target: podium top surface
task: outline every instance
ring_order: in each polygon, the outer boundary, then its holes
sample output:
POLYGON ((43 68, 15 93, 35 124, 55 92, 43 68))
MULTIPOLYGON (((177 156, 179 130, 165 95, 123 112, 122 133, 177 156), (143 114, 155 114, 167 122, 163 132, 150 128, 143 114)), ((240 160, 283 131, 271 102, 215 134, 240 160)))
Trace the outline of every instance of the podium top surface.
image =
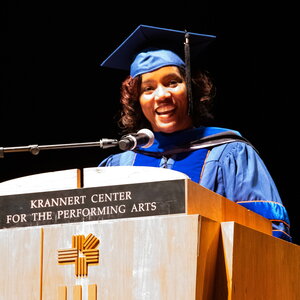
POLYGON ((131 166, 117 166, 113 167, 86 168, 83 171, 83 187, 101 186, 105 186, 138 183, 163 181, 170 180, 189 179, 189 177, 183 173, 176 171, 168 169, 153 167, 131 166))
POLYGON ((117 166, 119 167, 103 167, 87 168, 83 169, 83 173, 76 169, 58 171, 36 174, 13 179, 0 183, 0 195, 13 195, 18 194, 51 191, 69 189, 81 187, 108 186, 125 184, 162 181, 166 180, 185 179, 189 179, 188 176, 180 172, 168 169, 149 167, 117 166))

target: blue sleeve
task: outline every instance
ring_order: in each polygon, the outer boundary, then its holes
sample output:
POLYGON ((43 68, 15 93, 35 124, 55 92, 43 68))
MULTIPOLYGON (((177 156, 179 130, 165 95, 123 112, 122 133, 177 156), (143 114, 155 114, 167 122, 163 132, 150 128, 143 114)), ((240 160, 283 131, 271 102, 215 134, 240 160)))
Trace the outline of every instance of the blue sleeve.
POLYGON ((244 143, 238 142, 232 143, 216 147, 212 150, 206 162, 200 184, 209 189, 214 191, 235 202, 267 218, 272 221, 273 235, 274 236, 290 241, 291 239, 289 232, 290 224, 287 212, 283 205, 279 194, 275 184, 268 171, 265 165, 255 150, 250 146, 244 143))
POLYGON ((110 166, 112 158, 112 155, 111 155, 105 159, 103 161, 102 160, 98 166, 99 167, 103 167, 110 166))
POLYGON ((102 161, 99 165, 99 167, 119 166, 132 166, 134 163, 135 158, 136 154, 132 151, 127 151, 125 152, 120 153, 112 155, 111 155, 102 161))

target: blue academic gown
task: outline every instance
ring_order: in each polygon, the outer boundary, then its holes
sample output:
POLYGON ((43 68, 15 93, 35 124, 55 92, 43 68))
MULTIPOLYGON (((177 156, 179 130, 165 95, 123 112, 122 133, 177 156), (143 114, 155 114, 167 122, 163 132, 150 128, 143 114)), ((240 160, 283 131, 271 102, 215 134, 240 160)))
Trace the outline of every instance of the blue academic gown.
POLYGON ((275 184, 262 160, 254 148, 250 145, 244 142, 236 141, 209 148, 201 149, 190 151, 186 146, 191 142, 210 135, 222 132, 229 131, 234 132, 239 135, 236 131, 215 127, 200 127, 168 134, 157 132, 155 134, 155 140, 152 146, 148 148, 139 148, 135 151, 128 151, 112 155, 101 162, 99 166, 147 166, 167 168, 182 172, 189 176, 192 180, 209 189, 263 216, 272 221, 273 236, 281 238, 288 241, 292 241, 289 231, 290 224, 287 212, 282 202, 275 184))

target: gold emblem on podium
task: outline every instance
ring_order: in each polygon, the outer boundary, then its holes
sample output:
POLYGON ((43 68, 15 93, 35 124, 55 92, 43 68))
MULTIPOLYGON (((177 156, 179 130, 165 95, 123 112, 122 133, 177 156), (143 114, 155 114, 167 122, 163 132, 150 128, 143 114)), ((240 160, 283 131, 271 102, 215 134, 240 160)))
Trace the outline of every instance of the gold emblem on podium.
POLYGON ((84 235, 76 235, 72 236, 72 247, 68 249, 62 249, 58 250, 58 264, 75 264, 75 277, 83 277, 88 276, 88 266, 90 265, 99 264, 99 250, 95 248, 97 248, 99 244, 100 240, 91 233, 85 237, 84 235))

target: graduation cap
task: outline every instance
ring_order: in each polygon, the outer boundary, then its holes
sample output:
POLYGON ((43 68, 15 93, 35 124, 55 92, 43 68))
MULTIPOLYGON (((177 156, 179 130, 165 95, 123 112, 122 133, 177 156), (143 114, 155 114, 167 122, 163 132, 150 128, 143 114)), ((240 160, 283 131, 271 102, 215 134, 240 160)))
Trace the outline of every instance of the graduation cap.
POLYGON ((120 46, 115 49, 100 65, 106 67, 130 71, 130 75, 133 77, 156 70, 164 66, 174 65, 175 66, 184 66, 186 70, 186 77, 190 106, 190 110, 192 109, 190 75, 190 57, 197 57, 210 42, 215 39, 215 36, 195 33, 150 26, 144 25, 139 25, 120 46))

